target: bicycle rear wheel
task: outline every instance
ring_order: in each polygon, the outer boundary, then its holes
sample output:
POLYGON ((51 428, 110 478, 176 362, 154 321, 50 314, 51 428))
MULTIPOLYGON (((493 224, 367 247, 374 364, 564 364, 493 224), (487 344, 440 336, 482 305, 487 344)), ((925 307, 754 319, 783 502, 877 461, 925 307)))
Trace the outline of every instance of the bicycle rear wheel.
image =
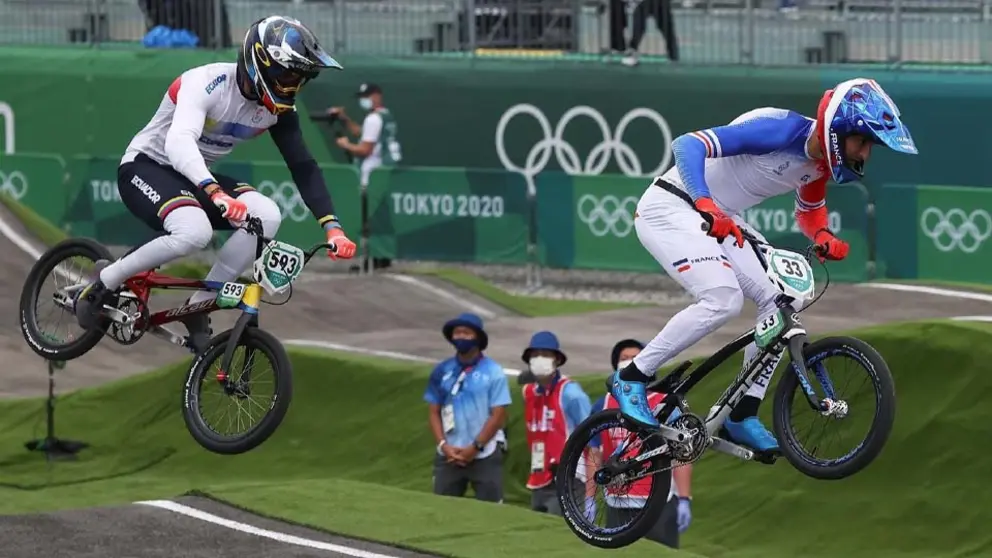
POLYGON ((671 483, 670 460, 663 453, 640 462, 633 461, 639 455, 657 450, 666 444, 658 433, 645 433, 635 427, 626 427, 617 410, 605 410, 590 416, 576 427, 566 442, 555 477, 559 502, 566 522, 572 532, 587 544, 601 548, 616 549, 632 544, 644 536, 658 520, 667 501, 671 483), (571 489, 575 478, 585 485, 585 491, 571 489), (603 497, 600 502, 595 499, 601 491, 603 497))
POLYGON ((814 410, 809 406, 796 374, 789 367, 777 386, 773 411, 773 426, 783 454, 796 469, 810 477, 823 480, 834 480, 846 478, 862 470, 878 457, 891 433, 894 423, 896 399, 894 383, 890 370, 881 355, 867 343, 853 337, 827 337, 805 347, 804 354, 811 382, 819 397, 844 402, 827 414, 814 410), (823 449, 825 442, 804 442, 799 439, 818 430, 822 433, 831 427, 834 431, 827 441, 850 434, 857 441, 844 444, 835 457, 826 457, 823 449), (871 384, 865 394, 857 395, 851 388, 851 384, 871 384), (802 413, 814 418, 807 428, 797 415, 802 413), (845 365, 854 372, 841 374, 845 365), (863 429, 858 426, 859 421, 869 423, 863 429))
POLYGON ((292 366, 286 351, 274 336, 256 327, 246 327, 238 341, 229 370, 220 370, 231 330, 227 330, 214 337, 201 355, 195 359, 189 371, 184 389, 183 415, 187 428, 196 442, 209 451, 220 454, 240 454, 255 448, 268 439, 280 425, 286 414, 292 397, 292 366), (244 425, 247 429, 231 433, 225 432, 222 424, 215 424, 214 419, 231 427, 244 425), (213 403, 226 404, 228 411, 216 412, 213 403), (261 365, 263 358, 270 364, 267 368, 261 365), (252 416, 253 411, 262 414, 257 418, 252 416), (236 412, 236 417, 228 413, 231 408, 236 412))
POLYGON ((109 319, 104 319, 100 327, 93 330, 85 330, 79 327, 71 307, 72 294, 84 285, 94 263, 99 259, 114 260, 107 248, 95 241, 87 238, 71 238, 62 241, 48 249, 32 267, 23 285, 19 305, 19 323, 22 334, 31 349, 42 358, 58 361, 68 361, 84 355, 99 343, 105 333, 109 319), (47 317, 58 314, 59 321, 67 324, 56 326, 54 332, 39 324, 39 316, 47 317), (53 309, 46 312, 39 312, 39 304, 48 301, 53 309), (54 292, 42 293, 43 289, 50 281, 54 281, 54 292))

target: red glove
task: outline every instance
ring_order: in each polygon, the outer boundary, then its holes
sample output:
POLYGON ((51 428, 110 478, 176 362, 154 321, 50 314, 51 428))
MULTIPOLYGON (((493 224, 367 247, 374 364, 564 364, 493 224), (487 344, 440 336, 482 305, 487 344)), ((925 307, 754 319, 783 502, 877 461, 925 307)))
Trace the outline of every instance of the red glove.
POLYGON ((736 244, 740 247, 744 247, 744 241, 742 233, 736 223, 719 209, 715 205, 711 198, 700 198, 695 201, 695 208, 702 213, 709 224, 709 229, 707 234, 716 238, 721 242, 726 237, 730 235, 734 236, 736 240, 736 244))
POLYGON ((335 244, 335 252, 328 251, 328 256, 333 260, 340 259, 350 259, 355 255, 356 249, 356 244, 348 238, 340 227, 332 227, 327 232, 327 242, 335 244))
POLYGON ((820 229, 814 236, 814 243, 825 248, 823 255, 817 255, 821 262, 825 259, 836 260, 842 260, 848 255, 849 249, 849 244, 838 238, 827 229, 820 229))
POLYGON ((212 203, 219 208, 224 218, 237 223, 243 222, 247 216, 247 207, 245 203, 231 197, 218 187, 210 196, 212 203))

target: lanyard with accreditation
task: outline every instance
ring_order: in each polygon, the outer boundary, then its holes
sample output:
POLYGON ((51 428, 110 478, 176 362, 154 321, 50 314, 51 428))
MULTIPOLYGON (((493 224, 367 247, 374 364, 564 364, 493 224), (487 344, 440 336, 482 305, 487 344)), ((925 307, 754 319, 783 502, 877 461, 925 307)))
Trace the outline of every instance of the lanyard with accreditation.
POLYGON ((441 413, 442 423, 443 429, 445 433, 449 433, 455 429, 455 423, 453 405, 453 399, 459 392, 468 374, 474 368, 470 366, 462 371, 451 388, 449 402, 443 406, 441 413))

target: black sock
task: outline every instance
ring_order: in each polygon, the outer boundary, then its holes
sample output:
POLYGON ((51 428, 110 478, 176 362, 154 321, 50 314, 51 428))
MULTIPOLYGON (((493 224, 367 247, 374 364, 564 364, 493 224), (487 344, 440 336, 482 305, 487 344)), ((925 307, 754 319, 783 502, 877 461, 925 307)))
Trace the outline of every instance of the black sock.
POLYGON ((638 369, 634 363, 632 363, 619 372, 619 376, 621 380, 643 383, 647 383, 651 381, 651 377, 644 374, 638 369))
POLYGON ((735 422, 739 422, 747 418, 757 415, 758 408, 762 400, 753 396, 745 396, 742 399, 731 413, 730 419, 735 422))

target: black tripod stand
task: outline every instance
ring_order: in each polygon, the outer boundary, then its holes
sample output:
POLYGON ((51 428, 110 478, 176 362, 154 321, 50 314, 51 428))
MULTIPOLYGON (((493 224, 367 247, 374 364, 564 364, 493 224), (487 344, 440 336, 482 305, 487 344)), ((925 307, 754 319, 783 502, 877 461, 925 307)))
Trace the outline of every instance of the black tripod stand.
POLYGON ((30 451, 40 451, 45 452, 48 461, 57 460, 71 460, 76 458, 76 453, 90 445, 84 442, 57 439, 54 435, 54 407, 55 403, 54 386, 54 370, 65 368, 65 361, 56 361, 46 360, 48 367, 49 381, 48 396, 46 404, 47 434, 45 438, 30 441, 25 443, 25 447, 30 451))

